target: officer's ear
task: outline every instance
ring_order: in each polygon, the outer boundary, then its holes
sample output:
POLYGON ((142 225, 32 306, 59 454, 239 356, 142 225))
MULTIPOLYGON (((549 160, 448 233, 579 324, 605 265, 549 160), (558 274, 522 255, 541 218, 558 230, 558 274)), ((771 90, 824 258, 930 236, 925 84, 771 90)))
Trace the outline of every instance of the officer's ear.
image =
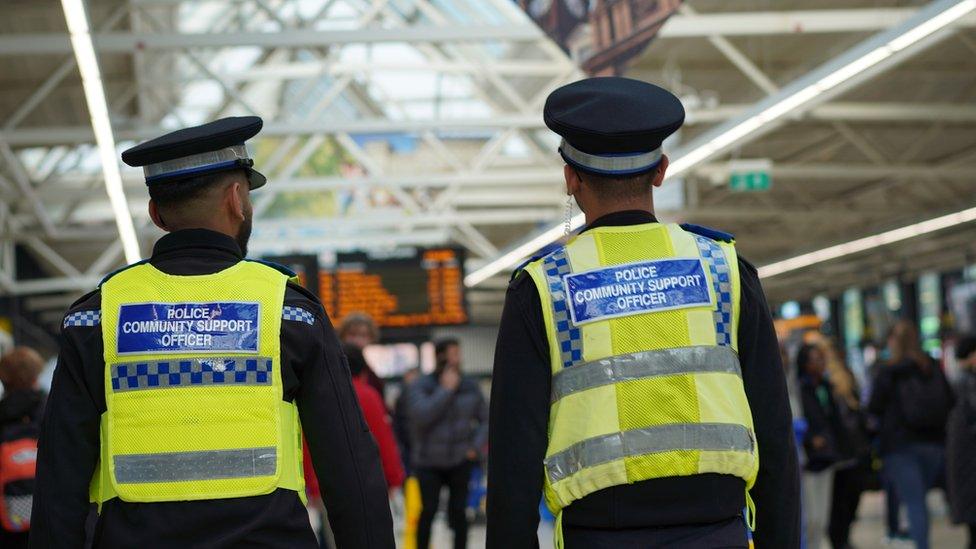
POLYGON ((246 219, 247 205, 247 194, 249 191, 249 187, 245 187, 237 178, 225 188, 225 201, 229 206, 230 212, 234 218, 243 221, 246 219))
POLYGON ((665 177, 666 171, 669 165, 669 160, 666 155, 662 155, 661 160, 656 168, 652 178, 651 183, 653 187, 660 187, 663 183, 665 177))
POLYGON ((157 205, 153 199, 150 199, 148 207, 151 219, 156 226, 165 231, 169 232, 170 230, 167 226, 160 213, 157 205))
POLYGON ((564 167, 564 176, 566 183, 566 192, 567 196, 576 196, 580 190, 582 182, 578 172, 567 163, 564 167))

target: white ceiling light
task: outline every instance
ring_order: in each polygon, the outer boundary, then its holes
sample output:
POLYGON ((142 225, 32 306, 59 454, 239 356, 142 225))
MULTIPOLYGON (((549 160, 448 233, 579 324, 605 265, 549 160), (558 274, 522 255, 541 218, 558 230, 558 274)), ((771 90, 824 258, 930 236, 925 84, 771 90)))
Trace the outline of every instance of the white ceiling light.
POLYGON ((97 145, 107 193, 114 213, 118 230, 127 262, 132 263, 142 258, 131 215, 124 192, 116 154, 116 145, 109 117, 107 103, 83 0, 61 0, 72 45, 81 76, 86 100, 97 145))
MULTIPOLYGON (((902 24, 872 37, 758 103, 740 117, 720 125, 697 138, 675 154, 666 173, 668 177, 677 176, 734 145, 741 145, 744 139, 770 127, 789 113, 823 102, 840 93, 856 79, 866 77, 868 71, 899 52, 916 44, 976 9, 976 0, 937 0, 924 7, 902 24)), ((563 224, 555 225, 473 271, 464 278, 468 287, 479 284, 501 270, 513 267, 521 260, 558 238, 563 233, 563 224)), ((580 228, 584 221, 584 215, 578 214, 572 218, 572 229, 580 228)))
POLYGON ((976 221, 976 207, 958 212, 844 243, 794 257, 758 268, 760 278, 767 278, 804 268, 820 263, 883 246, 969 222, 976 221))

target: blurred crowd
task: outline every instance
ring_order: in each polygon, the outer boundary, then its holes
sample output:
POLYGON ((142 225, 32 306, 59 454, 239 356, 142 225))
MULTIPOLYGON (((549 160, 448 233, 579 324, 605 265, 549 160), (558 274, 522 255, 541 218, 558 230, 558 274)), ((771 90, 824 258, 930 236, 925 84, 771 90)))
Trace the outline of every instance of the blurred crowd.
MULTIPOLYGON (((929 548, 930 518, 925 499, 932 489, 944 490, 953 522, 969 526, 971 549, 976 548, 976 453, 976 335, 956 337, 954 349, 960 373, 950 382, 942 365, 922 350, 914 323, 902 319, 891 328, 884 347, 860 384, 830 338, 808 331, 796 345, 783 344, 783 360, 788 372, 798 447, 802 462, 803 524, 806 549, 847 549, 863 492, 882 489, 886 496, 886 546, 929 548)), ((344 318, 337 329, 366 427, 371 431, 378 447, 393 507, 406 522, 418 548, 429 547, 433 519, 443 507, 456 549, 466 547, 472 510, 478 509, 487 447, 487 403, 478 380, 464 374, 462 348, 458 339, 448 338, 434 342, 435 367, 427 374, 414 367, 397 379, 384 381, 371 367, 363 350, 379 341, 379 330, 370 317, 355 313, 344 318), (415 485, 414 518, 404 507, 404 485, 415 485), (447 491, 446 506, 441 506, 443 491, 447 491)), ((37 381, 45 366, 42 357, 31 348, 15 347, 0 358, 0 379, 4 390, 0 405, 0 547, 26 547, 33 470, 21 458, 34 455, 45 396, 37 381)), ((315 473, 306 458, 305 472, 310 507, 321 516, 322 547, 334 547, 315 473)))
MULTIPOLYGON (((418 366, 405 372, 389 407, 386 383, 369 364, 363 352, 366 347, 379 342, 379 330, 372 318, 365 314, 355 313, 344 317, 337 330, 366 424, 377 443, 392 503, 395 507, 404 507, 403 487, 409 476, 419 489, 419 500, 412 506, 420 509, 411 536, 416 538, 416 548, 429 547, 434 519, 440 508, 442 490, 448 493, 446 510, 449 528, 454 532, 454 549, 465 549, 468 540, 469 508, 479 509, 481 497, 471 492, 481 490, 488 435, 488 404, 477 381, 463 373, 461 343, 455 338, 438 339, 434 344, 435 366, 430 374, 422 374, 418 366)), ((310 504, 322 516, 321 539, 322 547, 334 547, 319 489, 306 449, 305 472, 310 504)))
POLYGON ((884 348, 867 370, 866 387, 862 388, 831 340, 816 333, 808 333, 791 352, 783 348, 784 364, 788 369, 798 445, 803 466, 802 491, 803 529, 806 549, 820 549, 827 540, 834 549, 851 549, 850 535, 862 495, 866 490, 883 490, 885 498, 886 547, 930 548, 930 517, 926 502, 929 490, 944 490, 954 523, 969 525, 969 548, 976 548, 976 474, 970 465, 976 460, 976 336, 961 336, 955 343, 955 354, 962 372, 954 387, 948 380, 943 367, 922 350, 914 323, 901 319, 889 330, 884 348))

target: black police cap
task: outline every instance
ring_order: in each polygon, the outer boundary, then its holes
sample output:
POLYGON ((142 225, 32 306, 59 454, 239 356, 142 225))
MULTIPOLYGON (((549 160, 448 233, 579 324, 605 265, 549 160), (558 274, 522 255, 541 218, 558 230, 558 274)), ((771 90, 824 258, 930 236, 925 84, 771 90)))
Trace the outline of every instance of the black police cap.
POLYGON ((122 160, 129 166, 144 168, 147 185, 176 181, 205 174, 242 168, 248 173, 250 188, 255 190, 266 183, 265 176, 253 169, 253 161, 247 153, 245 141, 255 136, 263 127, 262 118, 255 116, 224 118, 198 126, 178 130, 130 148, 122 153, 122 160))
POLYGON ((547 99, 544 110, 544 121, 551 130, 563 137, 560 152, 566 162, 584 171, 605 175, 618 176, 643 173, 656 167, 660 161, 662 142, 680 128, 684 121, 685 111, 679 99, 671 92, 647 82, 619 77, 599 77, 577 81, 555 90, 547 99))

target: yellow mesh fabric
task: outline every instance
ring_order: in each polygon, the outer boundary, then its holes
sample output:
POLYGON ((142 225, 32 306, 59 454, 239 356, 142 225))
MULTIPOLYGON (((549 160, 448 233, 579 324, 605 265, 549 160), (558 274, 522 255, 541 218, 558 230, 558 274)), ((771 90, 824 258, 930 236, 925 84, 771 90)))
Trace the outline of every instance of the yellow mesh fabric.
POLYGON ((625 459, 628 481, 632 483, 651 478, 658 478, 699 474, 698 465, 698 460, 701 452, 695 450, 666 452, 646 455, 625 459))
POLYGON ((581 440, 615 432, 618 430, 619 421, 615 412, 619 401, 614 384, 600 387, 570 395, 554 404, 550 416, 550 431, 552 435, 548 447, 547 456, 559 452, 581 440), (568 414, 560 414, 560 408, 568 408, 573 411, 568 414))
POLYGON ((128 269, 109 279, 102 287, 103 330, 107 411, 102 423, 101 436, 103 448, 97 485, 98 501, 102 502, 116 495, 126 501, 152 502, 240 497, 269 493, 280 485, 294 489, 304 486, 299 463, 301 453, 297 442, 300 433, 294 404, 283 403, 280 367, 280 327, 286 276, 271 268, 257 263, 242 262, 221 272, 203 276, 174 276, 165 274, 146 264, 128 269), (213 303, 218 302, 258 303, 258 351, 254 353, 200 352, 167 355, 159 353, 117 355, 119 311, 123 304, 158 303, 213 303), (169 361, 175 364, 189 356, 201 358, 271 359, 270 384, 250 385, 210 384, 118 391, 113 390, 111 368, 112 364, 169 361), (242 466, 233 471, 237 478, 209 478, 199 480, 120 482, 116 475, 117 458, 127 459, 164 454, 214 452, 261 449, 272 448, 275 456, 275 474, 254 476, 241 475, 242 466), (283 470, 289 477, 280 482, 283 470))
POLYGON ((678 423, 699 423, 699 415, 694 375, 679 375, 630 381, 617 384, 617 406, 620 430, 630 430, 655 425, 662 425, 678 423))

